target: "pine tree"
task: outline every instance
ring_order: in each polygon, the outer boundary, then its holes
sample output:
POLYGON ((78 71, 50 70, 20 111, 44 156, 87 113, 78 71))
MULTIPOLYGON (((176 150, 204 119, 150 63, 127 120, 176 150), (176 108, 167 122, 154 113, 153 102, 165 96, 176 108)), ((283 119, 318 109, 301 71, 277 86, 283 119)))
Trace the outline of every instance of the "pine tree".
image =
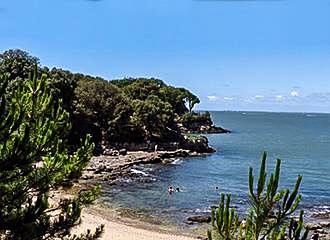
POLYGON ((88 191, 83 191, 77 196, 61 201, 50 201, 50 194, 64 184, 69 183, 80 176, 83 169, 91 158, 94 145, 90 142, 90 135, 81 143, 81 147, 71 155, 65 140, 65 134, 69 132, 70 126, 68 113, 62 109, 61 102, 53 100, 52 92, 49 86, 49 80, 44 76, 38 78, 36 69, 34 74, 20 85, 15 92, 5 92, 8 85, 8 74, 0 75, 0 236, 0 240, 65 239, 95 239, 99 237, 104 227, 97 228, 94 234, 90 232, 80 236, 69 236, 69 230, 79 223, 80 215, 83 205, 89 204, 95 199, 100 188, 94 188, 88 191))
POLYGON ((261 163, 256 192, 254 186, 253 168, 249 168, 249 197, 250 207, 246 222, 237 225, 238 217, 234 209, 230 209, 230 195, 227 196, 226 206, 224 206, 224 195, 222 195, 218 209, 212 211, 212 222, 214 231, 208 230, 208 236, 209 240, 215 239, 228 240, 238 239, 255 240, 262 240, 266 239, 277 240, 288 239, 293 240, 307 240, 308 228, 304 232, 303 215, 303 211, 301 211, 298 221, 294 219, 293 215, 297 208, 301 200, 301 196, 298 192, 301 183, 302 177, 298 176, 295 186, 291 194, 287 188, 278 192, 281 160, 277 160, 275 171, 270 176, 267 183, 266 162, 267 154, 264 152, 261 159, 261 163))
MULTIPOLYGON (((229 193, 226 197, 226 205, 225 202, 225 195, 221 193, 221 199, 219 203, 219 207, 216 209, 218 210, 212 209, 212 213, 211 222, 219 237, 220 238, 226 240, 235 239, 238 233, 237 231, 239 224, 238 214, 236 213, 234 208, 230 208, 231 195, 229 193)), ((208 235, 209 235, 209 239, 212 239, 212 234, 209 230, 208 235)))

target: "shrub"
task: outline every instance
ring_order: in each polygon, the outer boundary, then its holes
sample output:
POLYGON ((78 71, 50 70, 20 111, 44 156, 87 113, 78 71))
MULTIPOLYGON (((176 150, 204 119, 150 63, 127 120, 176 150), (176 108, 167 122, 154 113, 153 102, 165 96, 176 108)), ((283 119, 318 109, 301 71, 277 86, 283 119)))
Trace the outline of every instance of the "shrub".
MULTIPOLYGON (((99 187, 81 193, 73 198, 61 201, 49 202, 49 196, 52 191, 65 184, 79 177, 92 155, 93 145, 90 140, 90 136, 86 137, 77 151, 71 155, 68 154, 68 147, 64 138, 70 128, 68 113, 61 107, 61 101, 57 102, 53 100, 52 92, 49 86, 49 80, 44 76, 38 79, 36 69, 34 76, 22 82, 18 89, 9 96, 5 94, 8 81, 7 75, 0 75, 0 213, 0 240, 55 239, 69 237, 69 230, 79 222, 82 206, 91 203, 99 191, 99 187)), ((89 233, 71 239, 96 239, 102 233, 102 226, 93 234, 89 233)))
POLYGON ((301 183, 302 177, 298 176, 294 189, 291 193, 288 189, 278 190, 281 160, 278 159, 275 170, 270 176, 266 186, 266 181, 267 175, 266 170, 266 161, 267 155, 265 152, 262 157, 259 176, 256 191, 254 187, 254 182, 253 169, 249 168, 249 195, 250 209, 245 223, 238 224, 238 217, 234 209, 230 209, 230 195, 227 196, 226 205, 224 205, 225 198, 222 194, 218 210, 212 210, 212 224, 215 230, 207 232, 209 240, 216 239, 223 239, 228 240, 235 239, 258 240, 270 239, 275 240, 284 239, 307 240, 308 228, 303 233, 303 211, 300 212, 300 216, 298 221, 293 218, 293 214, 296 210, 301 200, 301 196, 298 192, 301 183))

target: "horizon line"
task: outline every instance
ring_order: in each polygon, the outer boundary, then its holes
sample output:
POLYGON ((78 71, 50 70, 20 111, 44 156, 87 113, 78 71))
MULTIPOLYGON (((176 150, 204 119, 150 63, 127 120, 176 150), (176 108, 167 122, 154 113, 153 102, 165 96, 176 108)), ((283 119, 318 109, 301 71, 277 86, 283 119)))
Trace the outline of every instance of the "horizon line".
POLYGON ((198 109, 197 112, 207 112, 205 111, 212 112, 247 112, 264 113, 291 113, 308 114, 330 114, 330 112, 317 112, 309 111, 305 112, 293 111, 280 111, 262 110, 206 110, 198 109))

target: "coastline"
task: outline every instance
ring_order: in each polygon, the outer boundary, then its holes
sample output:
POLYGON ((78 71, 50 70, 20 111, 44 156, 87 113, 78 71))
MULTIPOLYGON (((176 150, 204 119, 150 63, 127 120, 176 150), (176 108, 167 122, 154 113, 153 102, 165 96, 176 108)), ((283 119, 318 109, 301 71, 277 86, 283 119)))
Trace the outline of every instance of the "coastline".
POLYGON ((156 164, 160 163, 164 164, 168 164, 180 159, 195 157, 206 156, 211 153, 200 153, 193 151, 183 149, 179 149, 174 151, 159 151, 155 152, 143 151, 132 151, 126 152, 122 155, 111 156, 107 155, 103 155, 97 156, 92 158, 79 181, 80 183, 87 184, 91 182, 91 180, 95 181, 99 181, 106 182, 110 185, 114 185, 124 178, 134 179, 138 179, 143 176, 143 172, 135 171, 131 171, 131 167, 139 165, 150 164, 156 164))
MULTIPOLYGON (((126 239, 163 239, 180 240, 205 239, 207 226, 200 224, 194 224, 193 228, 183 228, 176 224, 159 218, 138 213, 135 209, 114 208, 110 207, 111 203, 103 203, 101 201, 83 210, 81 220, 81 224, 74 229, 72 233, 77 234, 82 233, 88 229, 94 229, 101 224, 105 224, 105 231, 101 239, 125 240, 126 239)), ((182 160, 186 158, 206 156, 211 153, 199 153, 188 150, 180 149, 174 151, 159 151, 155 152, 141 151, 130 151, 123 155, 112 156, 102 155, 93 157, 83 174, 78 183, 74 184, 72 191, 74 192, 89 188, 92 185, 99 184, 116 185, 125 180, 140 181, 149 181, 142 171, 141 172, 132 170, 132 168, 138 165, 151 164, 170 164, 175 161, 182 160)))
MULTIPOLYGON (((140 213, 134 209, 116 208, 109 208, 109 203, 105 204, 101 202, 83 210, 82 217, 82 223, 72 233, 81 233, 89 229, 93 229, 101 224, 105 224, 105 233, 102 239, 112 239, 116 240, 137 239, 141 240, 146 239, 181 239, 185 240, 200 239, 205 239, 206 235, 206 230, 209 226, 205 224, 193 224, 194 229, 189 229, 189 225, 184 229, 174 223, 165 222, 166 220, 140 213)), ((124 155, 110 156, 101 155, 92 159, 86 170, 73 191, 80 190, 96 183, 103 183, 109 185, 115 185, 124 180, 130 180, 140 182, 148 181, 148 177, 141 171, 134 171, 134 167, 138 165, 151 164, 169 164, 179 159, 209 155, 180 149, 175 151, 164 151, 152 152, 140 151, 128 152, 124 155)), ((327 217, 330 216, 330 212, 322 212, 318 213, 308 212, 315 217, 306 222, 313 234, 317 233, 325 239, 330 239, 330 222, 327 217)))
POLYGON ((152 239, 163 240, 190 240, 203 239, 203 237, 193 236, 196 234, 188 234, 187 232, 183 232, 178 229, 172 228, 170 226, 143 221, 122 216, 120 216, 113 211, 109 209, 102 207, 98 205, 94 205, 94 206, 84 209, 81 216, 81 224, 73 229, 72 234, 80 234, 85 232, 89 229, 93 231, 96 227, 103 224, 105 228, 103 233, 101 239, 106 240, 106 239, 117 240, 148 240, 152 239))

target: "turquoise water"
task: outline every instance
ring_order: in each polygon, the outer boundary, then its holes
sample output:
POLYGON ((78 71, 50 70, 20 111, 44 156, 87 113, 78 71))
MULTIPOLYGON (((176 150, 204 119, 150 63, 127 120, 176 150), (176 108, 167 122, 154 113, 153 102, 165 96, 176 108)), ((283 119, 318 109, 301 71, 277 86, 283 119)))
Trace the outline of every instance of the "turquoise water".
POLYGON ((252 165, 256 174, 262 150, 267 150, 269 157, 267 163, 267 169, 272 170, 275 164, 276 158, 282 159, 280 186, 292 188, 299 173, 303 176, 301 191, 303 198, 301 205, 312 212, 330 210, 330 114, 243 112, 211 112, 215 124, 233 130, 232 134, 213 134, 207 135, 212 146, 216 148, 217 152, 205 157, 192 158, 166 165, 149 165, 134 168, 148 174, 150 180, 146 183, 124 182, 119 186, 104 186, 103 201, 116 203, 123 207, 134 208, 151 215, 162 216, 180 222, 190 215, 206 213, 210 211, 210 207, 217 204, 221 192, 227 193, 231 192, 233 196, 233 204, 240 212, 244 212, 248 206, 247 201, 247 189, 248 167, 252 165), (170 196, 166 193, 168 185, 179 187, 181 191, 170 196))

